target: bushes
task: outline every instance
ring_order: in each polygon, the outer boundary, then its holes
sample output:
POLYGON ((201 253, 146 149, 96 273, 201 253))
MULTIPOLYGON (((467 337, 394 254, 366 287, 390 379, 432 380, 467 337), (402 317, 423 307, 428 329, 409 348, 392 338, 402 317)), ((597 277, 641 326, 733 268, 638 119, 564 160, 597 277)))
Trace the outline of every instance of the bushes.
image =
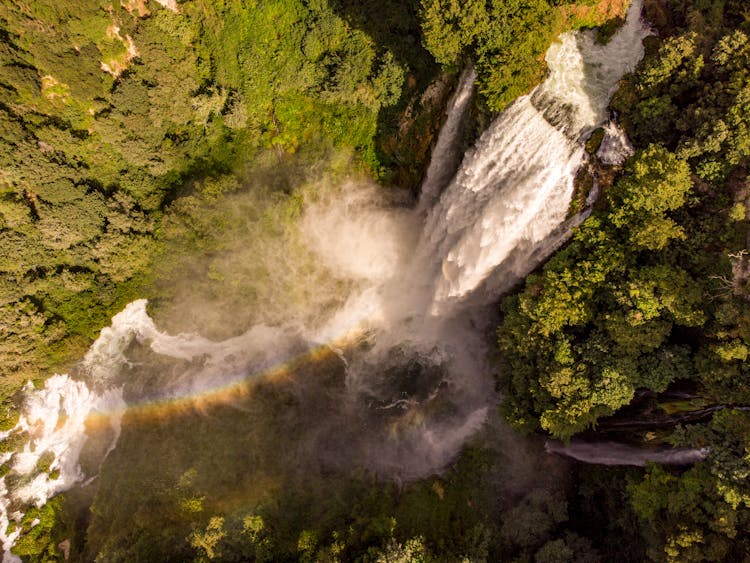
POLYGON ((637 387, 645 386, 661 391, 675 374, 657 367, 662 354, 673 354, 669 338, 674 326, 701 326, 706 318, 701 309, 702 287, 688 271, 665 260, 670 243, 684 238, 683 228, 667 215, 682 207, 691 184, 687 164, 661 147, 651 146, 637 154, 607 195, 610 208, 591 217, 577 232, 571 245, 554 257, 539 276, 530 276, 520 298, 506 301, 506 318, 500 330, 500 342, 511 376, 508 407, 520 423, 538 416, 541 427, 560 438, 567 438, 630 402, 637 387), (528 393, 535 399, 531 408, 524 397, 528 393))

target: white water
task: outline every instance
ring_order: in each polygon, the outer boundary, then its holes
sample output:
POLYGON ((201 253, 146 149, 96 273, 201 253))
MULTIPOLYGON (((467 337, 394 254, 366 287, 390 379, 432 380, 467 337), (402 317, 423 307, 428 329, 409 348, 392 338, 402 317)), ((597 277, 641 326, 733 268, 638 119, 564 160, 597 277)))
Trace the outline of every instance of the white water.
POLYGON ((476 75, 472 65, 466 67, 460 75, 457 87, 446 109, 447 115, 438 136, 422 186, 417 212, 422 213, 430 209, 433 205, 443 189, 452 179, 460 162, 460 154, 457 154, 464 118, 471 102, 476 75))
POLYGON ((626 22, 605 46, 595 42, 596 35, 593 31, 563 34, 560 41, 553 44, 544 56, 550 70, 547 80, 531 95, 534 104, 552 122, 563 129, 568 137, 579 139, 587 135, 606 120, 608 114, 607 107, 611 97, 617 88, 617 83, 624 74, 633 70, 644 54, 643 39, 652 33, 650 29, 640 18, 643 0, 633 0, 629 7, 626 22))
POLYGON ((596 155, 604 164, 619 166, 623 164, 635 151, 626 134, 614 121, 611 121, 604 126, 604 136, 596 155))
POLYGON ((29 431, 30 441, 8 461, 13 479, 0 478, 0 533, 6 561, 15 560, 9 551, 18 533, 5 535, 8 519, 21 521, 23 505, 42 504, 51 496, 85 479, 77 458, 92 431, 86 424, 100 412, 111 443, 104 456, 116 445, 126 398, 158 389, 159 398, 192 395, 254 375, 316 345, 353 337, 369 340, 367 350, 338 350, 346 364, 352 401, 363 395, 381 400, 383 411, 418 409, 440 394, 449 394, 452 408, 446 418, 435 420, 425 416, 396 436, 376 434, 370 441, 363 436, 358 462, 408 479, 441 469, 482 424, 493 398, 483 339, 467 309, 487 303, 531 270, 560 244, 569 225, 564 223, 571 195, 573 178, 583 156, 580 139, 606 119, 606 107, 617 80, 642 57, 641 40, 648 32, 639 19, 641 0, 634 0, 625 26, 605 48, 594 44, 590 34, 565 34, 546 54, 551 76, 530 95, 520 98, 492 124, 464 159, 452 180, 448 181, 449 164, 471 95, 473 71, 463 73, 435 150, 417 210, 393 209, 374 188, 352 185, 309 204, 300 226, 311 249, 338 276, 347 279, 348 294, 342 295, 337 309, 303 317, 282 326, 257 325, 239 336, 218 343, 195 334, 170 335, 158 330, 146 311, 146 300, 135 301, 113 318, 84 358, 78 379, 63 374, 50 378, 42 389, 27 388, 27 401, 15 432, 29 431), (442 369, 442 382, 420 399, 392 396, 378 374, 405 361, 442 369), (180 375, 152 384, 124 380, 124 370, 138 371, 127 357, 132 342, 148 345, 154 353, 187 363, 180 375), (55 480, 35 467, 46 450, 53 454, 52 470, 60 470, 55 480))
POLYGON ((671 448, 667 447, 653 448, 635 446, 613 442, 587 442, 573 439, 568 446, 552 440, 548 440, 545 445, 545 451, 572 458, 585 463, 614 466, 638 466, 643 467, 648 463, 657 463, 669 465, 689 465, 706 459, 709 453, 708 448, 671 448))
POLYGON ((23 515, 18 508, 10 514, 11 508, 33 505, 41 508, 48 499, 84 479, 78 460, 82 449, 87 440, 87 425, 99 412, 104 427, 95 430, 109 432, 110 445, 104 456, 115 446, 120 434, 120 419, 126 407, 121 388, 117 387, 97 392, 81 381, 75 381, 67 375, 56 375, 46 380, 43 388, 35 390, 30 382, 26 387, 26 399, 18 424, 9 434, 24 433, 28 435, 28 439, 21 449, 4 461, 10 465, 9 474, 0 480, 0 538, 4 551, 3 561, 20 561, 8 551, 20 533, 19 529, 10 534, 6 533, 10 519, 20 522, 23 515), (41 471, 36 467, 43 455, 51 458, 50 473, 41 471), (7 484, 8 476, 14 479, 13 487, 7 484))
POLYGON ((643 55, 642 39, 651 32, 639 17, 642 1, 634 0, 629 9, 627 21, 606 46, 595 45, 593 32, 564 34, 547 52, 546 59, 550 70, 548 79, 529 95, 516 100, 485 132, 474 149, 467 154, 457 174, 427 218, 422 252, 439 261, 440 271, 433 292, 434 312, 442 314, 484 285, 489 291, 483 301, 494 299, 499 291, 505 290, 528 273, 531 255, 548 255, 555 249, 553 244, 547 253, 540 246, 564 220, 573 191, 573 179, 585 153, 579 141, 607 118, 606 107, 618 81, 625 72, 632 70, 643 55))

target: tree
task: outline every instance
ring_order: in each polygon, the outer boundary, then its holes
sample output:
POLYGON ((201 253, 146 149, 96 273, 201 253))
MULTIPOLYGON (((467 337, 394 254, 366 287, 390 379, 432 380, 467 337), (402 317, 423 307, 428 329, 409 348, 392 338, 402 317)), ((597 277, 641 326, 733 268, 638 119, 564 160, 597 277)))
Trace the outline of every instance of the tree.
POLYGON ((490 17, 487 11, 487 5, 484 1, 474 0, 461 3, 456 0, 422 0, 422 23, 425 45, 439 63, 446 65, 456 64, 464 49, 472 45, 475 37, 486 32, 490 17))
POLYGON ((610 216, 613 225, 619 228, 628 227, 630 241, 635 247, 661 251, 671 240, 684 238, 684 230, 665 214, 683 206, 687 195, 692 185, 689 165, 659 145, 652 145, 637 154, 628 166, 627 174, 620 179, 608 194, 608 200, 615 209, 610 216))

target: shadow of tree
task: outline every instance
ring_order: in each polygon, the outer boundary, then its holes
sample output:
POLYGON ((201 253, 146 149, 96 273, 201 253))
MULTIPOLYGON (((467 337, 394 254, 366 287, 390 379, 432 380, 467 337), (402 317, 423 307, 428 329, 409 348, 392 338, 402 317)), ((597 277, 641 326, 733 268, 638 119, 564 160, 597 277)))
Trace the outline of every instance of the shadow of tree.
POLYGON ((335 12, 352 26, 367 34, 375 42, 380 53, 391 52, 396 59, 407 70, 401 96, 396 104, 381 109, 378 116, 376 139, 376 157, 385 167, 393 172, 382 179, 414 189, 420 180, 424 169, 425 153, 439 124, 444 99, 439 99, 436 104, 437 108, 423 108, 418 105, 420 97, 430 83, 438 77, 441 69, 432 56, 422 45, 422 34, 419 17, 420 0, 330 0, 330 5, 335 12), (405 113, 411 104, 417 119, 411 120, 405 113), (422 109, 427 109, 426 116, 422 109))
POLYGON ((330 7, 351 25, 368 34, 380 48, 391 51, 398 61, 408 66, 411 74, 418 80, 417 87, 424 87, 429 79, 436 74, 439 69, 430 53, 422 46, 421 39, 422 35, 418 13, 420 4, 418 0, 330 0, 330 7))

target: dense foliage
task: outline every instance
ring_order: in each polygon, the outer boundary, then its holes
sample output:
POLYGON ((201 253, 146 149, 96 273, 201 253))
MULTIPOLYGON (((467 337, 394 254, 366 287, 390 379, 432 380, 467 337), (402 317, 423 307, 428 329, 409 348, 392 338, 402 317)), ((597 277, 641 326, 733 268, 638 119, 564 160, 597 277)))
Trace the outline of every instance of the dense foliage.
POLYGON ((742 560, 749 548, 741 535, 750 518, 746 479, 750 471, 747 411, 733 409, 750 401, 747 360, 750 341, 748 306, 747 217, 750 98, 750 23, 742 1, 697 4, 673 1, 651 4, 651 18, 668 33, 650 40, 646 58, 621 87, 612 104, 638 150, 614 184, 605 190, 603 206, 577 231, 571 244, 558 254, 539 273, 528 278, 523 292, 504 301, 505 318, 499 334, 509 374, 506 408, 510 420, 523 429, 541 428, 565 440, 633 401, 636 390, 664 391, 672 382, 690 380, 706 404, 725 405, 706 422, 685 427, 672 437, 677 443, 711 448, 708 460, 679 476, 654 466, 643 481, 629 488, 633 507, 646 525, 650 557, 659 560, 742 560))

